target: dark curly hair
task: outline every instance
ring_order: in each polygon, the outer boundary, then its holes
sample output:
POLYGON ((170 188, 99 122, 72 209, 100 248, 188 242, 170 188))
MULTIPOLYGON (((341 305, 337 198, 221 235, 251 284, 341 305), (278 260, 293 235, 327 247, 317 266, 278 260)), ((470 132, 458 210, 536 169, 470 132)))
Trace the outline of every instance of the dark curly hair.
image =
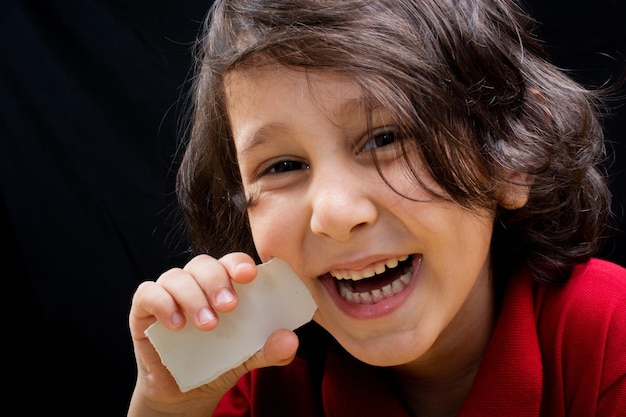
POLYGON ((199 43, 190 134, 178 175, 177 190, 195 252, 205 252, 217 257, 232 251, 243 251, 255 255, 225 102, 224 81, 227 72, 269 62, 316 71, 330 71, 347 75, 361 87, 365 96, 395 113, 407 139, 403 146, 417 149, 431 175, 445 191, 444 197, 467 208, 498 206, 492 246, 494 274, 507 275, 522 265, 530 267, 536 279, 551 282, 565 280, 574 264, 591 258, 598 246, 609 212, 610 194, 600 169, 604 156, 599 93, 582 87, 550 63, 532 32, 532 22, 515 2, 503 0, 217 0, 208 15, 205 31, 199 43), (512 210, 499 203, 498 190, 511 181, 511 172, 530 180, 516 186, 528 186, 530 198, 524 207, 512 210))

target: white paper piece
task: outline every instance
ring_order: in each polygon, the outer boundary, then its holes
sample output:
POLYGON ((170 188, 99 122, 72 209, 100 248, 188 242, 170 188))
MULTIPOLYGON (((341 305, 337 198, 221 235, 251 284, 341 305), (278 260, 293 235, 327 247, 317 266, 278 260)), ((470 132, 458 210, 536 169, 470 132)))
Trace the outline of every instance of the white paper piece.
POLYGON ((183 329, 176 331, 169 330, 157 322, 150 326, 145 332, 159 354, 163 363, 170 371, 182 392, 186 392, 192 389, 212 381, 225 372, 241 364, 261 348, 270 334, 279 329, 285 328, 293 330, 310 321, 317 307, 308 290, 285 261, 275 258, 270 261, 258 266, 258 275, 250 284, 233 283, 239 299, 237 307, 232 312, 221 314, 219 318, 220 322, 216 328, 210 331, 201 331, 188 322, 183 329))

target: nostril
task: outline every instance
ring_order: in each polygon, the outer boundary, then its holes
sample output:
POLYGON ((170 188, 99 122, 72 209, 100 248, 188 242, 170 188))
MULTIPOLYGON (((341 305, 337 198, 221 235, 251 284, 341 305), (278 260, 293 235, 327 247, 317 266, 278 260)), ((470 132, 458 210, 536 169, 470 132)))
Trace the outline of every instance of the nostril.
POLYGON ((351 236, 365 229, 376 221, 376 213, 372 214, 363 212, 359 213, 353 207, 349 210, 344 210, 338 209, 332 210, 328 209, 322 210, 314 210, 310 223, 312 231, 316 234, 332 238, 336 240, 343 241, 350 239, 351 236))
POLYGON ((335 173, 335 175, 317 177, 313 184, 309 194, 311 206, 311 229, 314 233, 340 241, 350 239, 352 235, 375 223, 378 216, 377 206, 374 202, 374 197, 364 185, 361 178, 348 173, 341 175, 335 173))

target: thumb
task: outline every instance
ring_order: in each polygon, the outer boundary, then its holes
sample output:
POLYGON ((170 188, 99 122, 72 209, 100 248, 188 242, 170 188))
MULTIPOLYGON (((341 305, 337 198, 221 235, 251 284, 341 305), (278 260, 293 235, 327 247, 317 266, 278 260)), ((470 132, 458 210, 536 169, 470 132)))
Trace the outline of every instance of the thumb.
POLYGON ((254 369, 272 366, 283 366, 291 363, 295 357, 299 342, 297 335, 292 331, 285 329, 281 329, 272 333, 268 338, 264 346, 241 365, 226 372, 214 383, 214 388, 225 392, 231 387, 235 385, 239 378, 254 369))
POLYGON ((276 331, 269 336, 264 346, 249 359, 245 363, 247 369, 250 370, 263 367, 272 366, 283 366, 289 364, 294 358, 299 344, 299 340, 295 333, 286 329, 282 329, 276 331))

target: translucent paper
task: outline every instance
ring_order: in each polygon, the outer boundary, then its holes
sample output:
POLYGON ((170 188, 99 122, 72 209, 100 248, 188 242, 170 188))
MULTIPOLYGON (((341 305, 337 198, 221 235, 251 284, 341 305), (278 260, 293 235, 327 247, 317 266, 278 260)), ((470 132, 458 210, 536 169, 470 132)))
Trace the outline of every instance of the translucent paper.
POLYGON ((311 320, 316 308, 315 304, 309 292, 300 279, 283 260, 275 258, 270 261, 258 266, 258 276, 249 284, 232 283, 239 297, 237 308, 233 311, 219 316, 220 324, 212 331, 200 331, 188 322, 184 328, 178 331, 170 331, 157 322, 146 330, 146 334, 160 355, 162 362, 170 371, 183 393, 212 381, 225 372, 241 364, 261 348, 270 334, 276 330, 285 328, 294 330, 311 320))

